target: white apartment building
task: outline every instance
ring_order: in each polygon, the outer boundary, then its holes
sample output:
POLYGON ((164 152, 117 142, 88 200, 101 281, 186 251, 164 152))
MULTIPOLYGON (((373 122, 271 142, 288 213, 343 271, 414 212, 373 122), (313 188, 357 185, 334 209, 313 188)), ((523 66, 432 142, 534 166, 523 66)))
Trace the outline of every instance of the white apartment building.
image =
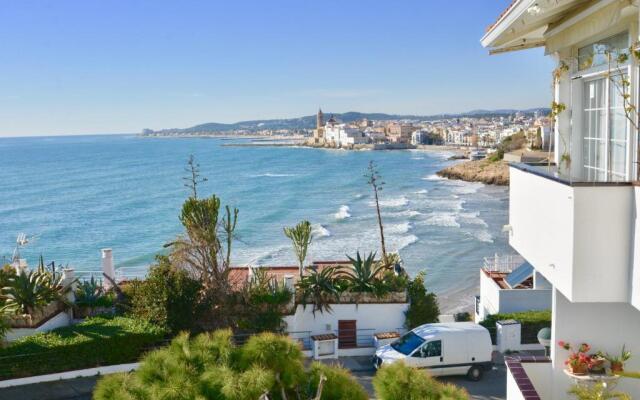
MULTIPOLYGON (((494 54, 542 46, 559 67, 553 100, 567 108, 558 115, 554 128, 555 167, 541 167, 513 163, 510 170, 509 242, 552 286, 552 343, 550 361, 508 359, 507 395, 508 399, 570 399, 567 390, 578 380, 566 374, 564 362, 569 353, 553 344, 560 340, 578 344, 587 342, 592 349, 619 355, 623 344, 633 355, 624 370, 640 372, 640 187, 633 184, 638 178, 638 132, 635 112, 625 113, 628 104, 639 105, 639 62, 633 55, 618 57, 638 44, 640 14, 637 0, 515 0, 486 32, 480 42, 494 54)), ((620 378, 615 389, 630 394, 632 398, 640 398, 640 380, 620 378)))
POLYGON ((350 127, 345 124, 333 124, 329 123, 325 125, 325 140, 329 143, 335 144, 335 146, 340 147, 358 144, 367 143, 367 138, 361 130, 357 128, 350 127))

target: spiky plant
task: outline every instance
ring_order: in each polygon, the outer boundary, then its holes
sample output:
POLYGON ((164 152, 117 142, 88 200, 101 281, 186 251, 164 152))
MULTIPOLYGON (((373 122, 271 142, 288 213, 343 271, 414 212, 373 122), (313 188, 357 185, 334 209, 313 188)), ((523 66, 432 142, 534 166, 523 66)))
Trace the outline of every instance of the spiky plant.
POLYGON ((302 279, 304 268, 304 264, 307 254, 308 248, 313 238, 311 224, 309 221, 303 220, 294 227, 285 227, 284 230, 285 235, 291 240, 299 265, 299 274, 302 279))
POLYGON ((363 292, 381 294, 382 285, 380 285, 380 281, 382 274, 386 267, 375 261, 375 253, 369 253, 367 257, 363 259, 358 251, 355 259, 349 256, 348 257, 351 263, 351 268, 346 270, 345 279, 348 283, 349 290, 353 292, 363 292))
POLYGON ((64 295, 68 292, 69 287, 63 285, 63 279, 61 276, 55 278, 47 271, 39 269, 28 271, 22 271, 14 277, 10 278, 7 286, 2 289, 5 302, 4 310, 10 313, 19 314, 27 314, 31 315, 40 310, 53 301, 65 301, 64 295))
POLYGON ((91 276, 90 281, 83 281, 79 282, 75 291, 76 305, 93 308, 101 306, 109 306, 114 302, 108 297, 103 288, 102 281, 91 276))
POLYGON ((331 304, 339 299, 340 292, 338 268, 332 266, 319 269, 313 269, 298 282, 298 287, 301 293, 303 307, 310 303, 314 306, 312 310, 314 317, 317 310, 321 313, 332 311, 331 304))

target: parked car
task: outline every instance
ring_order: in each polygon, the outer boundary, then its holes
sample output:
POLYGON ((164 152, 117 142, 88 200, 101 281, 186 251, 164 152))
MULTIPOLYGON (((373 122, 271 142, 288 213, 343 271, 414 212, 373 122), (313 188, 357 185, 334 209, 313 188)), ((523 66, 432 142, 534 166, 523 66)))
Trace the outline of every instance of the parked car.
POLYGON ((482 326, 471 322, 456 322, 454 323, 443 323, 425 324, 414 329, 390 344, 381 347, 377 350, 373 360, 375 368, 402 360, 408 365, 420 368, 428 368, 433 376, 456 375, 466 375, 470 380, 477 381, 482 378, 484 371, 491 369, 492 342, 488 330, 482 326))

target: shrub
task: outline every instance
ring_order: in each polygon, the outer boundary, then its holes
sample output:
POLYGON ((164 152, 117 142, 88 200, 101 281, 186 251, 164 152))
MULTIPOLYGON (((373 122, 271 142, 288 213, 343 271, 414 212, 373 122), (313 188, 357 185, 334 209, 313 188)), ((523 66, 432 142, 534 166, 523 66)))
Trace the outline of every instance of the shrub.
POLYGON ((381 400, 406 400, 433 399, 461 400, 469 398, 466 391, 453 385, 442 384, 434 379, 425 371, 410 367, 401 362, 397 362, 390 365, 383 366, 373 379, 373 384, 377 398, 381 400))
POLYGON ((28 314, 32 315, 54 301, 63 301, 65 294, 69 291, 68 287, 63 286, 61 276, 55 277, 49 272, 41 268, 28 271, 23 270, 19 273, 8 278, 7 286, 2 288, 2 295, 5 300, 4 310, 14 314, 28 314))
POLYGON ((408 285, 408 293, 410 304, 408 309, 405 313, 405 324, 408 329, 412 329, 423 324, 438 322, 438 318, 440 313, 436 295, 426 290, 424 282, 424 272, 420 272, 408 285))
POLYGON ((169 399, 185 399, 254 400, 267 393, 269 399, 296 398, 313 398, 307 395, 316 387, 320 374, 327 376, 321 400, 348 399, 363 400, 367 398, 364 391, 346 370, 318 365, 313 365, 309 371, 305 370, 301 351, 293 341, 286 337, 268 333, 255 336, 242 347, 237 347, 232 343, 230 330, 224 330, 191 338, 186 334, 181 334, 167 347, 148 354, 137 371, 131 373, 111 375, 103 378, 99 381, 94 392, 94 400, 169 399))
POLYGON ((257 268, 249 284, 244 287, 240 297, 241 299, 238 309, 239 319, 238 324, 240 328, 247 329, 256 332, 263 332, 267 331, 280 332, 284 330, 285 324, 283 320, 284 308, 291 300, 293 295, 291 291, 268 275, 265 269, 257 268))
POLYGON ((107 365, 124 363, 136 361, 145 350, 163 339, 165 332, 162 328, 143 321, 122 317, 93 317, 73 326, 61 328, 19 339, 7 347, 0 350, 0 379, 35 375, 107 365))
POLYGON ((74 293, 75 295, 75 305, 81 307, 95 308, 98 307, 111 307, 114 303, 114 297, 112 293, 105 293, 101 280, 96 279, 92 276, 89 281, 83 281, 79 282, 74 293))
POLYGON ((200 302, 200 293, 202 286, 200 282, 190 277, 187 272, 173 268, 167 256, 158 256, 156 265, 151 268, 147 277, 144 281, 134 283, 129 290, 131 307, 131 314, 136 317, 153 323, 166 328, 175 333, 184 330, 193 330, 202 309, 200 302))
POLYGON ((310 375, 309 392, 308 398, 313 398, 317 391, 319 381, 322 375, 326 378, 320 400, 340 400, 344 399, 357 400, 367 400, 369 396, 362 386, 358 384, 354 377, 345 368, 331 366, 317 362, 314 362, 311 367, 310 375))
POLYGON ((537 334, 542 328, 551 327, 551 310, 532 310, 530 311, 526 311, 513 313, 495 314, 489 315, 482 321, 479 324, 487 328, 491 334, 493 343, 495 343, 496 321, 512 319, 521 322, 521 339, 522 343, 538 343, 537 334))
POLYGON ((471 316, 469 312, 459 312, 455 314, 454 315, 454 320, 457 322, 463 322, 472 321, 471 316))

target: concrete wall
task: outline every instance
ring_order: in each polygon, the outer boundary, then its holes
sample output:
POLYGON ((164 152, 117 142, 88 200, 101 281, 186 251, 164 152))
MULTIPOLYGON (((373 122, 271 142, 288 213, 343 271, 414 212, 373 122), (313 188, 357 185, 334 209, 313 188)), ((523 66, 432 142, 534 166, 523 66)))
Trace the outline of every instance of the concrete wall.
POLYGON ((6 335, 5 338, 6 341, 11 342, 23 337, 33 335, 37 333, 43 332, 47 332, 54 329, 67 326, 71 323, 71 318, 68 312, 62 311, 53 317, 43 324, 36 328, 18 328, 10 330, 6 335))
MULTIPOLYGON (((619 354, 623 345, 634 354, 624 369, 631 371, 640 371, 640 312, 628 303, 571 303, 563 294, 556 290, 553 297, 554 306, 552 320, 552 340, 551 355, 553 367, 553 399, 567 399, 566 393, 572 382, 563 372, 565 360, 569 353, 555 345, 559 339, 573 343, 588 343, 594 352, 599 350, 613 354, 619 354)), ((634 398, 640 398, 640 380, 632 379, 621 379, 616 389, 630 394, 634 398)))
POLYGON ((507 400, 524 400, 524 397, 520 391, 515 380, 511 372, 507 367, 507 400))
POLYGON ((336 304, 332 305, 332 313, 326 312, 322 313, 316 312, 315 317, 312 312, 312 306, 308 305, 305 310, 302 305, 297 305, 296 310, 294 315, 286 316, 284 319, 287 325, 287 331, 291 332, 310 331, 312 335, 325 333, 338 330, 338 320, 356 320, 356 329, 374 329, 366 334, 372 334, 376 332, 394 331, 404 327, 405 317, 404 313, 408 308, 408 303, 392 303, 390 304, 361 304, 357 306, 354 304, 336 304))
POLYGON ((629 284, 631 266, 634 198, 634 189, 630 186, 571 186, 531 173, 511 168, 509 219, 512 229, 509 242, 540 273, 570 300, 584 302, 626 302, 630 301, 629 284))
POLYGON ((551 385, 550 386, 551 380, 552 367, 550 363, 525 363, 527 362, 521 364, 539 396, 541 400, 551 399, 552 394, 551 385))
POLYGON ((500 304, 499 313, 508 313, 532 310, 547 310, 552 308, 552 290, 520 289, 504 289, 500 291, 500 304))

